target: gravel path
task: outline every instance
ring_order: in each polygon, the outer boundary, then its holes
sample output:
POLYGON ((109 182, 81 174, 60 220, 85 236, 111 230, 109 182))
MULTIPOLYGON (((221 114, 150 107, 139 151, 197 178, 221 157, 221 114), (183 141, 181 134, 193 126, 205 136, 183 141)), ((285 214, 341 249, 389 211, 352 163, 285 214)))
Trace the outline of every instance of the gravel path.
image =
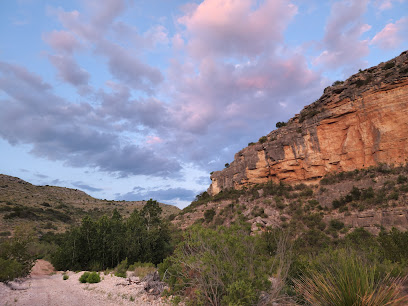
POLYGON ((86 305, 92 306, 139 305, 168 305, 160 297, 156 299, 152 296, 148 295, 144 290, 143 284, 133 284, 129 285, 126 279, 117 277, 111 274, 107 275, 101 274, 101 282, 96 284, 80 284, 79 279, 83 272, 76 273, 72 272, 67 273, 69 277, 67 280, 63 280, 62 272, 58 272, 53 275, 34 275, 27 279, 22 284, 14 283, 11 285, 19 290, 13 290, 0 282, 0 306, 13 305, 41 306, 86 305))

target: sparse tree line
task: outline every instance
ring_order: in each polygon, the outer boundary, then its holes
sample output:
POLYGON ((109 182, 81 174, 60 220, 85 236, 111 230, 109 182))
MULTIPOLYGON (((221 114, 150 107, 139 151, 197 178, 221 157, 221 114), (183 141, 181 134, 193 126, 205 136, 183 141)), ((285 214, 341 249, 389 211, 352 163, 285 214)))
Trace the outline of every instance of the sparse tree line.
POLYGON ((146 204, 140 211, 135 210, 127 220, 123 219, 116 209, 110 218, 105 215, 97 220, 92 220, 89 216, 84 218, 80 226, 73 228, 60 237, 58 249, 52 256, 52 262, 57 269, 62 270, 102 270, 115 267, 122 261, 127 258, 129 263, 138 262, 150 262, 155 264, 159 263, 170 254, 171 250, 169 229, 167 223, 160 217, 161 209, 156 201, 149 200, 146 204))

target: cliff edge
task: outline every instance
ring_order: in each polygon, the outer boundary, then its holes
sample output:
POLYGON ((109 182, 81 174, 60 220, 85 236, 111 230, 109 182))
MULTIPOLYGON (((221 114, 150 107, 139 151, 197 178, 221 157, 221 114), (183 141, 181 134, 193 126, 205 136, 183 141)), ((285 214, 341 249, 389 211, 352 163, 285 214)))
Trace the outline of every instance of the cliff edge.
POLYGON ((275 182, 316 184, 326 173, 346 171, 365 168, 383 163, 397 165, 406 164, 408 157, 408 50, 399 56, 389 61, 359 72, 343 82, 336 81, 333 85, 325 89, 323 95, 316 101, 306 107, 283 126, 238 152, 229 167, 211 174, 212 183, 207 191, 213 196, 226 188, 240 189, 244 187, 271 181, 275 182))

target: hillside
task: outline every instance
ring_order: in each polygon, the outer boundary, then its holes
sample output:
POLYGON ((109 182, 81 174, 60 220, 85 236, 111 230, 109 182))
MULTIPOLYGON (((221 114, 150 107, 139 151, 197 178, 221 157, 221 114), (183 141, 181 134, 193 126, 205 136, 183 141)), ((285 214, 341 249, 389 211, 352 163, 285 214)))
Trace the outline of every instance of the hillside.
POLYGON ((337 81, 331 86, 325 89, 323 95, 316 101, 305 108, 286 123, 280 121, 277 125, 278 129, 260 138, 257 143, 251 143, 235 155, 234 161, 225 169, 212 173, 211 177, 212 183, 207 192, 214 195, 223 190, 231 188, 237 189, 270 181, 276 182, 316 184, 327 174, 365 168, 383 163, 396 165, 405 164, 408 159, 408 92, 408 50, 399 56, 387 62, 360 72, 352 76, 343 82, 337 81))
POLYGON ((346 233, 353 228, 363 227, 372 233, 378 233, 381 228, 408 230, 407 184, 408 170, 406 163, 408 159, 408 73, 408 50, 399 56, 387 62, 359 72, 343 82, 337 81, 325 90, 321 97, 287 122, 279 122, 276 130, 260 138, 257 143, 251 143, 235 155, 234 161, 224 169, 211 174, 212 183, 207 192, 202 194, 172 222, 184 228, 196 223, 202 223, 208 226, 227 225, 239 220, 251 222, 253 231, 262 231, 269 226, 295 229, 300 232, 315 229, 334 237, 346 233))
MULTIPOLYGON (((94 198, 82 191, 68 188, 51 186, 36 186, 29 183, 18 178, 0 174, 0 234, 6 235, 18 225, 24 223, 29 223, 35 226, 39 232, 56 231, 61 232, 71 225, 77 223, 87 214, 96 217, 106 214, 110 216, 115 208, 125 217, 129 216, 134 209, 141 209, 145 203, 144 201, 114 201, 102 200, 94 198)), ((177 207, 171 205, 160 204, 164 218, 180 211, 177 207)))

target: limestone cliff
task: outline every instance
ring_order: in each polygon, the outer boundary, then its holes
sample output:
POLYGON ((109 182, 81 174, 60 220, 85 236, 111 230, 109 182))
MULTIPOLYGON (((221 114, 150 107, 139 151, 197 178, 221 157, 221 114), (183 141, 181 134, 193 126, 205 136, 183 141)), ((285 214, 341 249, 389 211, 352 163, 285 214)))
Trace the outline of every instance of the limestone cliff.
POLYGON ((381 163, 398 165, 407 163, 408 157, 408 50, 399 56, 387 62, 360 72, 343 82, 337 82, 324 90, 324 94, 315 102, 305 108, 282 127, 269 133, 264 141, 253 144, 238 152, 229 167, 221 171, 214 172, 211 176, 212 183, 208 191, 214 195, 227 188, 241 189, 242 187, 270 181, 316 183, 327 173, 365 168, 381 163))

